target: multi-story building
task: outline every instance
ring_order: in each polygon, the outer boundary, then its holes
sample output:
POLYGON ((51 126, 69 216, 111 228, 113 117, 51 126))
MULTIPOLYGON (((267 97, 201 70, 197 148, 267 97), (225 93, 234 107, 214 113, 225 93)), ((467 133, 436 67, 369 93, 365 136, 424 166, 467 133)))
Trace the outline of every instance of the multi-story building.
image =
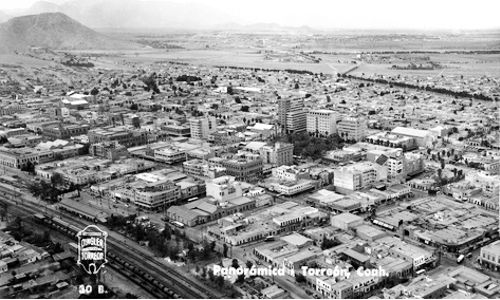
POLYGON ((404 151, 412 150, 417 148, 416 140, 412 137, 406 136, 402 136, 385 132, 380 132, 367 137, 366 141, 372 144, 378 145, 382 145, 387 147, 396 148, 400 148, 404 151))
POLYGON ((0 147, 0 166, 3 166, 18 169, 22 169, 30 164, 34 166, 40 164, 52 161, 56 159, 62 159, 79 155, 84 145, 77 144, 75 145, 68 145, 63 147, 45 148, 41 148, 35 149, 26 147, 20 148, 12 148, 0 147))
POLYGON ((286 118, 287 118, 286 123, 286 132, 290 134, 291 133, 295 133, 304 132, 306 131, 307 123, 306 111, 302 109, 298 110, 294 110, 287 113, 286 118))
POLYGON ((106 142, 116 141, 120 144, 126 147, 131 147, 143 145, 148 143, 148 135, 147 131, 136 129, 128 128, 124 126, 118 127, 108 127, 95 129, 88 132, 89 141, 91 144, 103 142, 108 141, 106 142))
POLYGON ((238 198, 238 197, 242 197, 243 193, 241 183, 235 181, 235 177, 231 176, 224 176, 211 180, 206 183, 206 192, 207 196, 210 196, 217 200, 222 202, 238 198))
POLYGON ((83 135, 88 133, 91 125, 85 124, 66 124, 58 123, 60 124, 44 127, 42 131, 42 135, 52 140, 61 139, 68 139, 74 136, 83 135))
POLYGON ((226 168, 213 166, 208 163, 198 159, 193 159, 183 163, 183 172, 188 175, 205 177, 212 178, 217 178, 226 175, 226 168))
POLYGON ((254 181, 259 178, 262 173, 263 169, 263 164, 262 160, 259 155, 255 154, 250 154, 246 153, 244 154, 239 154, 235 155, 231 158, 227 159, 223 159, 219 157, 214 157, 209 159, 209 163, 213 164, 215 166, 222 167, 226 168, 227 175, 233 176, 239 181, 254 181))
POLYGON ((289 181, 274 183, 270 184, 270 189, 271 189, 277 193, 288 196, 292 196, 311 189, 314 188, 314 182, 311 180, 306 180, 302 179, 304 180, 293 181, 289 181))
POLYGON ((328 136, 332 134, 336 133, 336 124, 337 118, 335 112, 331 110, 312 110, 307 113, 307 132, 311 134, 315 134, 317 136, 328 136))
MULTIPOLYGON (((288 125, 288 114, 291 112, 298 111, 302 111, 304 106, 304 104, 303 99, 292 99, 288 98, 286 99, 279 99, 278 102, 278 111, 277 115, 278 119, 278 123, 280 126, 282 130, 287 129, 288 125)), ((304 122, 305 124, 305 119, 304 122)))
POLYGON ((335 188, 339 191, 356 191, 364 188, 369 187, 374 183, 378 181, 382 181, 387 179, 387 170, 386 168, 375 163, 367 162, 360 162, 351 165, 339 168, 334 170, 334 184, 335 188))
POLYGON ((481 264, 495 271, 500 271, 500 240, 495 242, 481 248, 480 254, 478 259, 481 264))
POLYGON ((195 139, 203 140, 207 140, 210 134, 214 132, 216 129, 216 121, 215 117, 211 116, 204 116, 197 118, 193 118, 189 120, 190 128, 190 133, 192 138, 195 139))
POLYGON ((405 183, 408 177, 418 174, 424 171, 424 160, 422 155, 408 152, 404 154, 402 148, 389 148, 381 146, 374 146, 378 148, 367 150, 366 157, 367 160, 378 164, 387 168, 388 176, 388 181, 392 183, 405 183))
POLYGON ((159 149, 154 150, 154 156, 155 160, 169 164, 173 164, 179 162, 185 161, 187 157, 186 150, 180 148, 173 145, 169 146, 171 147, 166 147, 159 149))
POLYGON ((120 157, 124 157, 128 156, 127 148, 114 141, 107 141, 100 143, 92 144, 89 148, 89 155, 105 158, 114 161, 120 157))
POLYGON ((425 168, 424 156, 416 153, 405 153, 404 156, 405 172, 407 177, 416 175, 423 172, 425 168))
POLYGON ((12 168, 19 169, 24 167, 30 163, 34 165, 40 163, 40 155, 47 154, 48 156, 49 151, 44 152, 43 154, 30 148, 12 148, 0 147, 0 165, 12 168))
POLYGON ((214 132, 211 133, 208 138, 208 141, 211 142, 216 145, 224 145, 237 143, 245 139, 241 137, 239 132, 235 130, 229 129, 225 129, 223 130, 218 130, 214 132))
POLYGON ((24 105, 13 103, 5 106, 2 105, 1 109, 0 107, 0 116, 5 116, 3 115, 9 116, 13 115, 16 113, 20 112, 25 108, 24 105))
POLYGON ((34 147, 40 143, 41 142, 42 142, 43 137, 39 135, 29 134, 22 134, 24 135, 19 135, 8 138, 9 143, 13 146, 16 147, 34 147))
POLYGON ((289 165, 293 164, 293 152, 294 148, 293 144, 277 142, 274 147, 270 146, 266 146, 262 147, 261 152, 261 156, 263 160, 263 163, 267 164, 271 164, 276 166, 289 165))
POLYGON ((129 189, 120 190, 124 200, 127 199, 139 207, 146 209, 150 209, 155 210, 171 204, 180 199, 180 187, 170 180, 165 180, 160 182, 155 182, 138 185, 131 185, 129 189))
POLYGON ((178 137, 189 137, 190 135, 191 130, 190 127, 186 126, 178 125, 170 124, 172 125, 166 125, 164 128, 164 129, 169 136, 178 137))
POLYGON ((410 137, 414 139, 415 139, 416 143, 418 147, 430 147, 436 139, 436 138, 430 131, 411 128, 405 127, 396 127, 390 132, 393 134, 400 136, 410 137))
POLYGON ((367 124, 367 120, 360 116, 352 116, 343 118, 337 125, 337 131, 340 137, 346 140, 351 140, 360 141, 366 136, 367 124))
POLYGON ((412 263, 414 272, 416 271, 434 261, 435 261, 435 256, 434 258, 433 253, 423 248, 407 243, 396 238, 391 236, 387 236, 377 240, 377 242, 387 247, 391 257, 401 258, 412 263))
POLYGON ((194 226, 219 219, 226 216, 250 210, 255 208, 256 202, 254 199, 243 197, 239 197, 222 202, 212 198, 211 196, 206 198, 193 201, 181 206, 173 206, 169 208, 166 213, 170 220, 177 221, 189 226, 194 226))
POLYGON ((309 178, 309 174, 305 172, 301 171, 295 166, 279 166, 281 167, 273 168, 272 173, 273 177, 279 180, 290 181, 296 181, 300 179, 307 179, 309 178))
POLYGON ((278 99, 278 121, 279 125, 283 128, 286 128, 286 116, 287 114, 290 110, 292 102, 292 99, 285 99, 281 98, 283 99, 278 99))

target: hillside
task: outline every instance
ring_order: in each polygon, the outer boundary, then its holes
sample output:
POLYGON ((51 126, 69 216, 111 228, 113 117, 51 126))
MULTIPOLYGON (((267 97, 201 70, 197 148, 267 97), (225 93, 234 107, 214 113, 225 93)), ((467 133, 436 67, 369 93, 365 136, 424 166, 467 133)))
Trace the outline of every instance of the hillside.
POLYGON ((33 46, 53 49, 76 50, 96 50, 129 49, 137 49, 142 47, 140 45, 125 41, 117 40, 96 32, 61 13, 44 13, 37 15, 30 15, 13 18, 6 22, 0 25, 0 53, 6 53, 16 51, 23 51, 33 46))
POLYGON ((229 16, 227 14, 202 3, 198 3, 195 5, 189 1, 184 1, 132 0, 70 0, 58 5, 49 1, 36 1, 30 8, 21 12, 23 15, 47 12, 61 12, 93 29, 126 28, 198 28, 204 28, 208 25, 205 19, 209 19, 216 24, 222 19, 227 19, 229 16))

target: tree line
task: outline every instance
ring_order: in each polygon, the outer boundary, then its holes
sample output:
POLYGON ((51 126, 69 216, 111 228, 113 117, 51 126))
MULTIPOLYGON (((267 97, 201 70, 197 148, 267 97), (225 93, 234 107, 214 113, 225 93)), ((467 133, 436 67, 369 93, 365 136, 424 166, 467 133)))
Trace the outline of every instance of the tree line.
POLYGON ((372 82, 384 84, 388 84, 400 87, 427 91, 446 95, 451 96, 465 98, 472 98, 480 100, 491 101, 499 100, 496 96, 495 98, 482 94, 478 94, 472 93, 465 91, 454 91, 439 87, 432 87, 428 85, 424 87, 419 85, 403 82, 393 81, 381 78, 367 78, 359 76, 342 74, 338 73, 339 78, 340 77, 359 80, 372 82))

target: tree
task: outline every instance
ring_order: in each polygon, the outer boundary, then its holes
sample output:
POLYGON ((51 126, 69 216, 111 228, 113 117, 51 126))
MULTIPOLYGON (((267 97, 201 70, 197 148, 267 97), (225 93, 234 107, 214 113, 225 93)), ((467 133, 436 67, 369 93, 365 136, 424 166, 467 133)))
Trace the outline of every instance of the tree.
POLYGON ((131 110, 136 110, 137 112, 138 109, 138 105, 135 103, 133 103, 130 107, 131 110))
POLYGON ((21 167, 21 170, 25 172, 28 172, 34 174, 35 169, 35 165, 30 161, 28 161, 25 165, 21 167))
POLYGON ((156 74, 154 73, 149 76, 142 79, 142 80, 146 86, 146 87, 143 88, 147 91, 148 91, 152 90, 153 92, 159 94, 160 92, 156 82, 156 74))
POLYGON ((60 173, 53 173, 52 178, 51 176, 51 181, 52 185, 54 188, 58 186, 63 184, 64 182, 63 178, 60 173))
POLYGON ((336 246, 340 244, 334 239, 332 240, 330 239, 326 239, 328 238, 324 237, 322 242, 321 245, 321 249, 323 250, 331 248, 336 246))
POLYGON ((136 117, 132 118, 132 124, 134 127, 135 128, 139 128, 141 127, 140 122, 140 118, 136 117))
POLYGON ((243 105, 245 106, 242 106, 240 110, 243 112, 249 112, 249 106, 243 105))
POLYGON ((222 287, 224 284, 224 278, 222 276, 218 276, 215 278, 216 284, 220 287, 222 287))
POLYGON ((294 87, 295 89, 299 89, 299 84, 297 83, 296 82, 294 87))
POLYGON ((306 282, 306 278, 305 277, 302 273, 298 272, 296 272, 295 275, 295 279, 297 283, 302 283, 306 282))
POLYGON ((253 263, 249 260, 247 260, 246 265, 247 268, 250 269, 253 267, 253 263))
POLYGON ((437 172, 438 177, 439 181, 440 185, 441 184, 442 178, 442 169, 438 169, 437 172))
POLYGON ((233 259, 232 261, 232 265, 231 266, 236 269, 238 269, 240 267, 237 259, 233 259))
POLYGON ((1 208, 0 213, 0 221, 8 221, 8 215, 9 205, 8 203, 4 203, 1 208))
POLYGON ((210 280, 213 281, 214 281, 215 277, 214 273, 212 269, 208 269, 207 272, 208 275, 210 280))

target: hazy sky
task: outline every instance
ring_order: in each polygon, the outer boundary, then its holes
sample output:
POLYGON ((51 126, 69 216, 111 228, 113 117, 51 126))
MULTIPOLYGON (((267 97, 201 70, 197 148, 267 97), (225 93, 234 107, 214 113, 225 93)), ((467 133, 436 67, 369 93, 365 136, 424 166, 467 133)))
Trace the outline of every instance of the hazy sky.
MULTIPOLYGON (((224 13, 227 19, 213 20, 207 15, 208 23, 221 23, 234 22, 245 24, 264 22, 278 23, 282 25, 299 26, 305 25, 318 28, 361 28, 392 29, 396 28, 413 29, 473 29, 500 28, 500 0, 494 0, 415 0, 411 1, 405 0, 265 0, 152 0, 154 1, 177 2, 188 2, 194 5, 199 3, 224 13)), ((30 6, 35 0, 0 0, 0 10, 16 9, 30 6)), ((51 2, 60 3, 65 0, 46 0, 51 2)))

